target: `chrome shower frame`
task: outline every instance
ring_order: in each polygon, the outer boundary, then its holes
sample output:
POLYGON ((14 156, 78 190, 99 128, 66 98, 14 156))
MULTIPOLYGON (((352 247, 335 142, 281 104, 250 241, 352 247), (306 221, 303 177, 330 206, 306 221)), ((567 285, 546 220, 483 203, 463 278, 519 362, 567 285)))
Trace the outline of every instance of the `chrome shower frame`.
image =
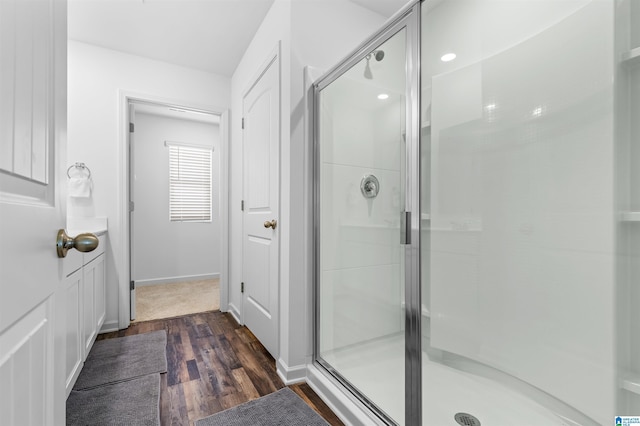
POLYGON ((313 362, 323 370, 335 381, 386 424, 397 424, 319 355, 319 329, 320 311, 319 307, 320 265, 320 135, 320 92, 401 30, 406 29, 406 94, 405 205, 406 231, 407 240, 404 246, 405 278, 405 425, 422 425, 421 310, 420 248, 420 84, 421 1, 414 0, 388 20, 382 29, 377 32, 313 84, 313 98, 312 128, 314 144, 313 179, 314 289, 313 295, 314 318, 313 362))

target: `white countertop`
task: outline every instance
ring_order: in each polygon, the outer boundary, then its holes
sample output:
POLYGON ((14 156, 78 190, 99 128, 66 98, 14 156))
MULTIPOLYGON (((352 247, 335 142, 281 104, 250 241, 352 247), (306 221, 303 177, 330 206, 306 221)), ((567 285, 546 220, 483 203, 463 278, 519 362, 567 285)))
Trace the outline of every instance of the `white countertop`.
POLYGON ((108 230, 107 221, 107 217, 81 218, 75 218, 69 217, 67 220, 67 234, 71 236, 75 236, 81 233, 91 232, 97 235, 105 234, 108 230))

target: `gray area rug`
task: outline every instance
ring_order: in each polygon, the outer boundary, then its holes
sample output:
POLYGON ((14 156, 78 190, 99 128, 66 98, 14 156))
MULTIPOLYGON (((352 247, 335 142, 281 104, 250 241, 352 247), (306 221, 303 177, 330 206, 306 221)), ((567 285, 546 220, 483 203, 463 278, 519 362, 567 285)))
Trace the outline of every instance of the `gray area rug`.
POLYGON ((80 374, 72 390, 89 389, 106 384, 118 382, 154 373, 163 373, 167 371, 166 348, 167 340, 166 331, 162 330, 148 333, 117 338, 101 340, 95 342, 87 358, 80 374))
POLYGON ((67 426, 88 425, 160 425, 159 412, 160 374, 151 374, 126 381, 80 391, 72 390, 66 402, 66 408, 67 426))
POLYGON ((324 426, 328 425, 319 415, 291 390, 285 387, 279 391, 245 403, 196 421, 194 426, 245 426, 249 425, 262 426, 300 426, 304 425, 311 426, 324 426))

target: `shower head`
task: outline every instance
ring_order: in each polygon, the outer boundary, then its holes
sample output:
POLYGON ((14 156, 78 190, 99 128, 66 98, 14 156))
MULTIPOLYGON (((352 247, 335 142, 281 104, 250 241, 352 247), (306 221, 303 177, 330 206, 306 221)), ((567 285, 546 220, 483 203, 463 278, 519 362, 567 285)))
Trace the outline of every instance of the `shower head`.
POLYGON ((366 62, 366 64, 364 72, 364 77, 367 79, 373 79, 373 76, 371 71, 370 64, 369 62, 372 57, 376 59, 375 60, 379 62, 383 59, 385 54, 383 50, 375 50, 371 53, 365 56, 366 62))
POLYGON ((364 72, 364 77, 367 79, 373 79, 373 76, 371 71, 369 61, 370 59, 369 54, 366 58, 366 64, 364 72))
POLYGON ((365 56, 366 59, 369 60, 373 57, 376 61, 380 62, 384 57, 385 56, 385 52, 382 50, 375 50, 365 56))

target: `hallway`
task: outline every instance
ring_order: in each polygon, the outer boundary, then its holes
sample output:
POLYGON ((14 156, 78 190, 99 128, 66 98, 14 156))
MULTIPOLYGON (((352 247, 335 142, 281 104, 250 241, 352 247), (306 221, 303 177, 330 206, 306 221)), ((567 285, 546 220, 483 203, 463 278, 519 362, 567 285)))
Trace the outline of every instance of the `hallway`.
POLYGON ((219 310, 220 306, 220 282, 218 277, 214 279, 180 282, 158 285, 139 286, 136 290, 136 323, 152 320, 162 319, 210 311, 219 310))

